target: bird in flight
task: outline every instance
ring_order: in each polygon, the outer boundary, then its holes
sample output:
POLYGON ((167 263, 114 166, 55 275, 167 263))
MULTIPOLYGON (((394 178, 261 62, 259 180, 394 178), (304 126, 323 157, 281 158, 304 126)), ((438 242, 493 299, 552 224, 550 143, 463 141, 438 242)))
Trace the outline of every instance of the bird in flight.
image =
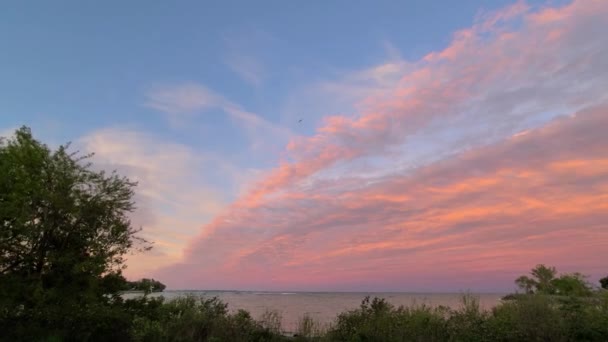
POLYGON ((301 123, 303 119, 299 119, 298 123, 301 123))

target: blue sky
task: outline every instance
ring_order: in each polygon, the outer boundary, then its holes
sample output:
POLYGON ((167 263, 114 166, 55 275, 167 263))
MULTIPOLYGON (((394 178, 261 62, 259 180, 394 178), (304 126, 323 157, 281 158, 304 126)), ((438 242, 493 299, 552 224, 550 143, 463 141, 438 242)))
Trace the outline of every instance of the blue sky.
MULTIPOLYGON (((0 124, 9 127, 22 124, 43 125, 54 138, 71 138, 101 126, 136 125, 176 139, 175 132, 167 128, 164 118, 143 105, 145 91, 155 84, 198 82, 272 122, 281 122, 284 103, 291 93, 307 84, 334 77, 338 73, 365 68, 387 59, 391 53, 398 53, 407 59, 417 59, 448 44, 454 30, 470 25, 475 15, 482 9, 497 9, 509 1, 459 1, 457 6, 446 8, 443 2, 421 1, 378 1, 373 5, 346 1, 324 2, 299 2, 269 1, 262 5, 252 2, 200 2, 196 1, 156 2, 142 1, 85 3, 78 1, 39 2, 36 6, 22 2, 5 5, 0 18, 2 49, 0 56, 0 93, 3 113, 0 124)), ((210 121, 215 128, 209 140, 215 141, 231 132, 221 117, 211 116, 204 119, 203 125, 210 121)), ((226 139, 217 147, 230 152, 241 147, 233 133, 231 139, 226 139)), ((302 107, 300 116, 305 118, 307 109, 302 107)), ((298 127, 310 133, 312 126, 298 127)), ((209 141, 186 141, 190 143, 205 143, 209 141)))
POLYGON ((267 144, 275 148, 272 153, 252 151, 254 143, 220 108, 209 108, 204 116, 191 115, 187 122, 179 119, 168 120, 165 114, 147 106, 147 95, 156 88, 193 84, 202 86, 266 120, 302 135, 312 134, 323 116, 338 113, 352 115, 357 111, 350 96, 341 101, 309 93, 316 84, 343 78, 347 75, 392 60, 417 59, 448 44, 454 31, 469 26, 481 11, 496 10, 510 1, 463 1, 448 9, 442 2, 422 1, 381 1, 370 4, 346 1, 324 2, 298 2, 270 1, 263 4, 238 1, 201 2, 197 1, 155 2, 144 1, 83 3, 79 1, 42 2, 36 5, 15 2, 5 7, 0 15, 0 39, 3 43, 0 59, 0 128, 9 129, 25 124, 32 127, 42 139, 55 143, 70 141, 103 127, 127 127, 152 133, 157 137, 221 155, 240 167, 267 168, 274 166, 289 136, 268 138, 267 144))
MULTIPOLYGON (((170 285, 180 287, 273 287, 252 275, 248 283, 231 278, 240 267, 251 267, 286 288, 295 286, 285 265, 293 265, 320 289, 349 289, 388 262, 388 256, 365 255, 369 268, 337 260, 335 266, 346 271, 345 279, 323 278, 323 267, 314 264, 314 255, 325 255, 329 263, 343 253, 374 253, 377 248, 398 259, 410 254, 391 240, 416 241, 432 261, 447 248, 431 232, 410 236, 418 227, 392 227, 398 222, 439 222, 441 209, 464 221, 446 223, 437 231, 455 231, 452 244, 468 234, 459 227, 477 227, 481 219, 465 206, 486 195, 485 203, 495 203, 496 189, 469 194, 471 179, 455 179, 449 170, 473 170, 478 183, 489 187, 488 179, 505 177, 506 171, 487 168, 501 163, 482 153, 511 151, 513 162, 535 157, 520 150, 541 143, 540 155, 556 157, 546 165, 564 165, 574 124, 556 123, 606 101, 607 70, 601 16, 607 10, 602 1, 464 1, 308 1, 205 1, 137 1, 6 3, 0 14, 0 136, 22 125, 31 126, 36 136, 53 145, 72 140, 82 151, 96 151, 96 167, 115 169, 140 182, 134 224, 143 226, 145 236, 157 242, 153 254, 129 258, 131 276, 153 275, 185 279, 170 285), (418 201, 429 205, 413 210, 404 194, 418 191, 406 178, 418 179, 433 191, 453 181, 460 194, 449 201, 429 194, 418 201), (359 193, 375 199, 373 203, 361 199, 358 212, 383 212, 398 201, 402 207, 385 218, 359 217, 353 211, 352 196, 359 193), (187 277, 195 266, 221 274, 217 283, 187 277), (564 147, 536 140, 552 134, 559 131, 564 137, 564 147), (297 203, 317 222, 302 222, 297 203), (208 265, 231 259, 220 270, 208 265), (400 179, 403 188, 385 186, 400 179), (447 173, 444 179, 432 179, 429 175, 447 173), (237 255, 232 243, 240 242, 237 255)), ((529 240, 532 233, 566 236, 563 231, 547 231, 540 225, 515 235, 513 243, 529 240)), ((505 261, 494 266, 509 276, 529 267, 520 259, 515 266, 505 261)), ((527 227, 528 211, 500 220, 527 227)), ((500 215, 488 208, 486 220, 499 233, 507 224, 495 225, 500 215)), ((547 197, 528 200, 524 206, 554 201, 546 188, 547 197)), ((600 201, 602 193, 588 192, 587 206, 596 209, 589 201, 600 201)), ((503 197, 506 209, 525 196, 503 197)), ((480 243, 499 251, 503 240, 480 243)), ((579 263, 593 273, 596 263, 584 259, 579 263)), ((395 283, 412 288, 418 285, 399 278, 395 283)), ((388 284, 369 284, 370 288, 387 289, 388 284)), ((545 179, 566 177, 545 173, 545 179)), ((511 257, 507 246, 501 258, 511 257)), ((532 182, 519 190, 536 188, 532 182)), ((496 288, 498 279, 486 288, 496 288)))

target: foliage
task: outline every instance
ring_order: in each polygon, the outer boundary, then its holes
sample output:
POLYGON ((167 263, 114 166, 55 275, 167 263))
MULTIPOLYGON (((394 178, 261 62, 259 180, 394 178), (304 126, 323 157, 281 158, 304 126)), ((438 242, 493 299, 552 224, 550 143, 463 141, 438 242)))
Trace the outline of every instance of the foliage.
POLYGON ((515 341, 519 340, 574 341, 605 341, 608 336, 608 307, 602 298, 588 298, 571 296, 559 297, 543 295, 521 296, 516 300, 505 303, 494 308, 488 331, 492 332, 497 340, 515 341))
POLYGON ((114 173, 94 172, 86 161, 89 155, 82 156, 68 151, 69 145, 51 151, 47 146, 34 139, 29 128, 23 127, 15 132, 14 138, 0 140, 0 329, 4 332, 22 333, 34 339, 44 336, 70 336, 85 340, 102 330, 111 336, 121 325, 121 313, 114 302, 117 283, 109 281, 119 275, 123 265, 123 256, 143 240, 137 237, 138 230, 131 227, 128 214, 135 209, 132 200, 134 183, 114 173), (96 317, 112 317, 111 321, 100 322, 96 317))
POLYGON ((335 324, 327 333, 327 339, 331 341, 399 341, 410 340, 441 341, 447 338, 446 325, 443 308, 434 309, 426 306, 412 307, 402 307, 396 308, 383 299, 375 298, 370 301, 370 297, 366 297, 359 308, 339 315, 335 324))
POLYGON ((557 272, 555 267, 547 267, 541 264, 531 270, 532 278, 524 275, 516 279, 515 282, 526 294, 532 294, 534 293, 548 295, 586 296, 590 296, 593 292, 591 284, 587 281, 585 276, 579 273, 563 274, 556 278, 557 272))
POLYGON ((537 295, 521 296, 516 300, 509 301, 499 305, 489 312, 480 310, 477 300, 470 296, 464 296, 461 308, 455 310, 444 308, 431 308, 423 306, 408 308, 395 308, 381 299, 373 299, 374 309, 370 303, 369 298, 365 299, 360 309, 341 314, 332 328, 325 337, 328 341, 604 341, 608 339, 608 293, 599 298, 569 297, 560 297, 538 294, 537 295))
POLYGON ((447 310, 447 335, 449 336, 456 337, 456 340, 465 341, 475 341, 484 340, 484 338, 487 334, 487 327, 488 313, 480 309, 479 299, 469 294, 464 294, 461 299, 461 308, 454 310, 447 310))
POLYGON ((272 311, 266 310, 262 315, 259 321, 262 327, 268 331, 277 334, 281 334, 281 322, 282 316, 276 311, 272 311))
POLYGON ((600 283, 602 288, 604 289, 608 289, 608 276, 605 277, 600 279, 600 283))
POLYGON ((535 292, 537 281, 527 276, 523 275, 522 275, 515 280, 516 285, 521 289, 527 294, 532 294, 535 292))
POLYGON ((522 297, 515 301, 508 302, 494 308, 488 322, 488 330, 491 336, 497 340, 512 341, 561 341, 563 334, 561 330, 563 322, 559 314, 555 309, 549 297, 542 295, 522 297))
POLYGON ((585 276, 579 273, 574 273, 570 274, 563 274, 558 278, 553 280, 552 284, 555 289, 555 293, 559 295, 574 296, 590 296, 593 294, 593 290, 591 284, 587 281, 585 276))
POLYGON ((325 330, 322 325, 306 313, 298 322, 298 324, 295 336, 299 341, 316 341, 321 339, 325 334, 325 330))
MULTIPOLYGON (((248 312, 241 310, 233 314, 228 312, 227 305, 215 298, 209 299, 189 296, 166 302, 162 299, 152 299, 152 306, 147 306, 146 299, 140 299, 135 305, 137 314, 133 321, 132 340, 137 341, 272 341, 285 340, 278 332, 266 327, 261 323, 253 320, 248 312)), ((280 324, 276 328, 280 330, 280 324)))
POLYGON ((553 294, 555 290, 552 283, 557 273, 555 267, 547 267, 542 264, 540 264, 531 270, 532 277, 525 276, 521 276, 515 281, 518 286, 527 293, 532 293, 553 294))
POLYGON ((118 272, 110 272, 103 276, 101 280, 102 285, 106 288, 108 293, 118 293, 124 291, 141 291, 147 294, 154 292, 162 292, 166 287, 164 284, 157 280, 145 278, 137 281, 127 281, 122 275, 120 271, 118 272))
POLYGON ((129 312, 134 315, 132 337, 136 341, 355 341, 604 341, 608 339, 608 294, 593 297, 555 296, 538 294, 519 297, 499 305, 489 312, 481 310, 477 299, 470 295, 463 296, 461 308, 452 309, 441 307, 434 308, 429 306, 395 307, 383 299, 365 297, 359 308, 341 314, 327 331, 316 328, 311 318, 306 316, 301 320, 296 338, 288 338, 281 335, 280 318, 276 312, 268 312, 257 322, 246 312, 241 310, 235 313, 228 312, 226 305, 215 299, 188 297, 168 302, 161 299, 140 299, 126 302, 129 312))
POLYGON ((137 291, 142 291, 147 294, 153 292, 162 292, 167 287, 159 281, 152 279, 144 278, 138 281, 127 282, 126 286, 126 290, 137 291))

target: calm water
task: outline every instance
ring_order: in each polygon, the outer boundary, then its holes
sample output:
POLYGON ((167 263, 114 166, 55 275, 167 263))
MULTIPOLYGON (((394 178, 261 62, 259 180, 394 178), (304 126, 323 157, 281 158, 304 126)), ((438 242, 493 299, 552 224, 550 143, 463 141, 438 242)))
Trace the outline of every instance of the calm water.
MULTIPOLYGON (((456 293, 440 294, 434 293, 430 294, 410 293, 334 293, 248 292, 184 291, 166 291, 153 296, 163 296, 168 299, 190 294, 208 297, 217 297, 229 305, 229 309, 234 311, 241 309, 249 311, 254 318, 258 318, 265 312, 269 310, 279 312, 282 317, 282 328, 287 331, 295 331, 299 319, 306 314, 310 316, 320 323, 329 323, 335 319, 338 314, 344 311, 357 308, 366 295, 384 298, 395 306, 403 305, 407 306, 424 304, 434 306, 441 305, 456 308, 460 306, 462 294, 456 293)), ((481 308, 490 309, 499 303, 500 299, 505 294, 472 294, 479 299, 481 308)), ((139 295, 131 293, 123 295, 127 298, 139 295)))

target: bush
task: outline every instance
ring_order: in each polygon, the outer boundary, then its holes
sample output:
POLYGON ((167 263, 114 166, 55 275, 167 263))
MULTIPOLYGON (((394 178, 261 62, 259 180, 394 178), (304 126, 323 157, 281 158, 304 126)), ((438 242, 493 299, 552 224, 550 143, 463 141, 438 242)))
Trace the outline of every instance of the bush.
POLYGON ((335 324, 327 333, 328 340, 335 341, 438 341, 443 340, 447 337, 443 309, 435 309, 425 306, 410 308, 402 307, 396 308, 383 299, 375 298, 371 301, 367 296, 359 308, 339 315, 335 324))
POLYGON ((228 313, 227 305, 216 298, 204 298, 192 296, 188 296, 166 302, 156 299, 149 302, 145 299, 131 304, 137 314, 133 321, 132 337, 134 341, 236 341, 279 341, 283 339, 280 333, 280 318, 279 325, 267 326, 253 320, 248 312, 240 310, 234 314, 228 313))
POLYGON ((481 310, 479 304, 479 299, 469 294, 467 294, 462 296, 460 309, 450 310, 447 321, 447 335, 451 337, 452 340, 461 341, 482 341, 486 340, 487 332, 487 323, 489 314, 481 310))
POLYGON ((282 316, 276 311, 266 311, 261 315, 259 322, 262 327, 267 330, 275 334, 281 334, 281 322, 282 316))
POLYGON ((227 305, 216 298, 204 298, 192 296, 166 301, 163 297, 111 300, 103 304, 88 303, 57 305, 40 305, 37 310, 20 309, 14 312, 3 312, 0 322, 1 340, 12 341, 30 340, 37 341, 231 341, 239 342, 252 341, 604 341, 608 340, 608 292, 598 292, 593 297, 542 295, 538 294, 517 296, 489 311, 480 310, 478 299, 466 294, 459 308, 431 307, 425 305, 409 307, 395 307, 383 299, 366 297, 357 309, 340 314, 326 332, 307 315, 300 320, 296 337, 290 338, 281 335, 281 317, 277 312, 269 311, 255 321, 247 311, 229 312, 227 305))
POLYGON ((308 315, 304 315, 298 322, 298 324, 295 336, 299 341, 313 341, 320 340, 321 337, 325 335, 325 329, 317 322, 313 318, 308 315))
POLYGON ((514 300, 501 304, 489 312, 481 310, 477 299, 468 295, 463 296, 462 305, 459 309, 433 308, 422 306, 408 308, 400 307, 396 309, 384 300, 376 298, 372 301, 367 298, 363 301, 360 308, 341 314, 325 337, 330 341, 604 341, 608 340, 608 294, 593 298, 535 295, 519 296, 514 300))
POLYGON ((565 337, 563 330, 563 320, 559 312, 550 297, 542 295, 535 295, 531 296, 522 297, 518 300, 505 303, 494 308, 491 315, 488 320, 487 330, 488 336, 494 340, 501 341, 563 341, 565 337))
POLYGON ((59 306, 55 305, 42 306, 31 310, 24 310, 12 315, 3 316, 0 321, 1 341, 105 341, 109 340, 126 341, 130 340, 131 320, 129 314, 125 312, 121 306, 90 303, 84 303, 80 306, 72 305, 59 306))

